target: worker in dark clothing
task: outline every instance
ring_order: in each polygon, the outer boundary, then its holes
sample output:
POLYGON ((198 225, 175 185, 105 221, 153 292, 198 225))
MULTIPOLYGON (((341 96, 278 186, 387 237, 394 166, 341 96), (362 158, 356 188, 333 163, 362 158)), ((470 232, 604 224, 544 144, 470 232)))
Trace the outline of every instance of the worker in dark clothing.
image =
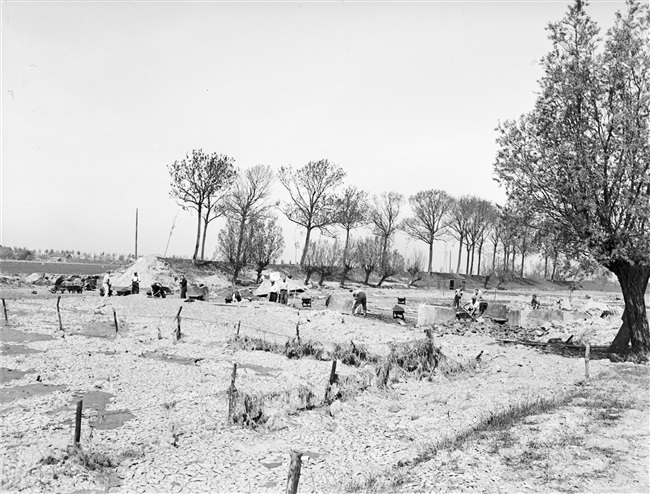
POLYGON ((539 309, 540 305, 539 301, 537 299, 537 295, 535 294, 533 294, 531 302, 531 305, 532 309, 539 309))
POLYGON ((180 298, 184 300, 187 296, 187 281, 184 275, 181 276, 180 285, 180 298))
POLYGON ((160 283, 156 282, 151 286, 152 296, 156 298, 160 297, 162 298, 166 298, 166 295, 163 287, 160 283))
POLYGON ((357 290, 353 292, 353 296, 355 299, 355 303, 352 310, 352 315, 355 315, 358 307, 361 306, 363 310, 363 316, 366 317, 367 313, 367 298, 365 292, 357 290))
POLYGON ((460 308, 460 302, 462 298, 463 294, 463 288, 458 288, 460 289, 456 289, 454 297, 453 306, 456 309, 460 308))
POLYGON ((131 293, 134 294, 139 294, 139 285, 141 280, 140 279, 137 272, 134 272, 134 273, 132 277, 132 286, 131 293))

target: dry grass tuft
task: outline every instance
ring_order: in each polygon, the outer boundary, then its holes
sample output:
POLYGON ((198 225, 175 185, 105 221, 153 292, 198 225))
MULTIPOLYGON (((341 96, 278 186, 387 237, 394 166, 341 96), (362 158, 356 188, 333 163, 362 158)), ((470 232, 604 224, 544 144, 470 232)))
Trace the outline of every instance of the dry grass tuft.
POLYGON ((357 367, 366 363, 375 363, 380 359, 376 356, 371 354, 364 345, 354 343, 351 340, 350 345, 346 346, 339 344, 335 345, 332 358, 339 360, 344 364, 357 367))

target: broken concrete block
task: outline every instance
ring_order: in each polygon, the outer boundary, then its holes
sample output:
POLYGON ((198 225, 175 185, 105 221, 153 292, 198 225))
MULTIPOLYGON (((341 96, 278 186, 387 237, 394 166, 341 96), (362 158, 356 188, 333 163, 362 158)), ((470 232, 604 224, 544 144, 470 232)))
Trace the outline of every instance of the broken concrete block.
POLYGON ((506 306, 502 304, 489 303, 488 307, 483 316, 492 318, 497 319, 508 319, 508 310, 506 306))
POLYGON ((355 300, 350 293, 350 297, 339 295, 335 295, 333 294, 328 297, 326 301, 326 305, 327 309, 337 312, 345 313, 350 314, 354 305, 355 300))
POLYGON ((423 304, 420 304, 418 310, 418 320, 417 325, 422 326, 456 321, 456 310, 451 307, 436 306, 423 304))

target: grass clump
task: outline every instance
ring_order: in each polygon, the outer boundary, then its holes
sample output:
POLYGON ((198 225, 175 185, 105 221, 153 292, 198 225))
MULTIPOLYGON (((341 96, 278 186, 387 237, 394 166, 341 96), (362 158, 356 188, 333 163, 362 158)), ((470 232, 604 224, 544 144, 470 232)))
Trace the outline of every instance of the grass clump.
POLYGON ((311 357, 319 360, 323 360, 325 351, 322 345, 318 342, 307 340, 297 340, 295 338, 286 342, 284 349, 284 355, 291 359, 297 359, 305 357, 311 357))
POLYGON ((269 341, 264 338, 245 336, 232 338, 230 342, 233 346, 246 351, 262 351, 274 353, 285 356, 291 359, 297 359, 305 357, 311 357, 320 360, 326 360, 325 350, 319 342, 308 340, 289 339, 284 345, 269 341))
POLYGON ((230 343, 240 349, 247 351, 262 351, 282 354, 284 351, 283 347, 277 343, 269 341, 263 338, 252 337, 248 336, 239 336, 230 340, 230 343))
POLYGON ((376 372, 379 385, 386 386, 391 370, 395 369, 407 374, 416 376, 420 378, 430 378, 436 373, 441 373, 445 375, 449 375, 474 371, 480 363, 480 355, 462 362, 458 362, 445 356, 435 344, 433 338, 426 338, 421 340, 393 345, 389 355, 377 365, 376 372))
POLYGON ((366 363, 375 363, 379 361, 378 357, 369 353, 366 346, 359 344, 355 344, 352 340, 348 346, 344 346, 340 344, 336 344, 332 355, 333 359, 339 360, 344 364, 358 367, 366 363))

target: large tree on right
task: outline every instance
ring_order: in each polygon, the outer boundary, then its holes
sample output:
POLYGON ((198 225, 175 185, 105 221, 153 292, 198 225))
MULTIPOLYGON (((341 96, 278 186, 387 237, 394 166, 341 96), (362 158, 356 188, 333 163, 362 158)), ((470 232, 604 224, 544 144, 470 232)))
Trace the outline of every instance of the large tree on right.
POLYGON ((563 19, 548 26, 552 48, 542 61, 544 72, 534 108, 517 121, 508 121, 499 126, 498 151, 495 167, 496 179, 505 185, 509 200, 514 204, 526 204, 542 219, 553 221, 575 253, 592 257, 616 275, 620 283, 625 303, 622 327, 611 350, 633 352, 646 359, 650 353, 650 334, 644 297, 650 274, 650 9, 637 1, 627 1, 626 12, 616 14, 614 25, 601 40, 598 27, 587 13, 584 1, 576 0, 563 19))

